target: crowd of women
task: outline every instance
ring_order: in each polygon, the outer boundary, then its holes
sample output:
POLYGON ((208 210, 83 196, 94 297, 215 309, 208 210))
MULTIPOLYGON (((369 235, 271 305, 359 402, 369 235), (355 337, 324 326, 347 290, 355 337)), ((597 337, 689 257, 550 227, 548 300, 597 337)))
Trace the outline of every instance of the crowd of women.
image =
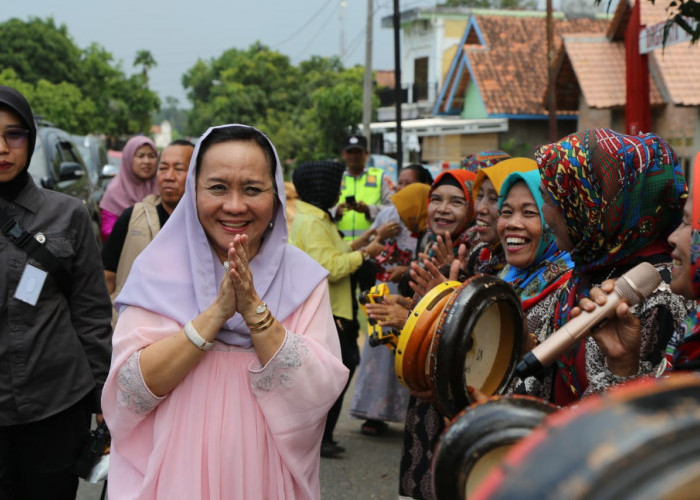
MULTIPOLYGON (((272 142, 261 132, 246 125, 225 125, 208 129, 196 144, 183 198, 153 242, 138 257, 117 301, 119 318, 113 333, 111 367, 107 376, 99 363, 89 358, 79 367, 66 405, 35 412, 40 420, 77 402, 88 408, 87 397, 104 383, 101 408, 113 438, 109 476, 109 498, 320 498, 319 451, 334 407, 348 380, 338 335, 354 315, 348 304, 349 275, 368 259, 385 263, 377 277, 392 284, 383 302, 366 305, 369 318, 383 328, 400 330, 416 303, 435 286, 448 279, 464 281, 477 274, 492 274, 510 284, 520 298, 526 321, 525 349, 545 340, 569 319, 604 303, 616 279, 641 261, 651 262, 664 279, 660 287, 633 310, 620 303, 615 318, 565 354, 542 376, 511 381, 508 392, 527 393, 562 406, 635 378, 697 367, 700 350, 700 263, 700 193, 689 194, 677 157, 665 141, 653 133, 631 136, 604 129, 587 130, 538 148, 533 158, 513 158, 494 150, 468 156, 461 168, 443 172, 433 181, 419 165, 409 168, 410 177, 364 238, 349 245, 340 238, 328 210, 338 201, 343 166, 329 161, 300 165, 293 176, 302 205, 288 244, 283 172, 272 142), (304 248, 304 235, 314 231, 316 246, 304 248)), ((432 498, 430 456, 446 422, 427 393, 407 393, 393 377, 391 351, 365 345, 351 412, 379 433, 385 421, 405 421, 399 495, 408 498, 432 498)), ((62 251, 51 238, 64 213, 49 213, 40 221, 27 194, 36 188, 26 172, 36 133, 30 107, 18 92, 4 88, 0 108, 0 197, 25 214, 22 224, 34 233, 49 235, 49 250, 62 251)), ((104 289, 85 298, 51 283, 40 298, 22 297, 26 317, 35 306, 44 326, 73 321, 85 358, 104 348, 103 333, 79 331, 91 313, 79 308, 100 298, 103 331, 111 317, 104 289), (70 313, 54 308, 68 302, 70 313), (47 295, 56 312, 47 311, 47 295)), ((151 140, 137 136, 126 145, 122 169, 102 201, 104 237, 117 214, 153 190, 156 150, 151 140)), ((25 491, 28 462, 13 467, 1 480, 15 491, 25 491)), ((89 275, 97 267, 81 268, 77 251, 59 255, 73 273, 89 275)), ((37 381, 57 376, 66 360, 56 359, 54 375, 37 372, 37 381)), ((18 287, 19 270, 3 288, 18 287)), ((75 228, 66 227, 67 241, 76 241, 75 228)), ((35 335, 49 335, 55 328, 46 327, 35 335)), ((18 416, 11 426, 25 425, 18 416)), ((10 345, 3 341, 2 357, 10 345)), ((31 266, 44 267, 38 258, 31 266)))

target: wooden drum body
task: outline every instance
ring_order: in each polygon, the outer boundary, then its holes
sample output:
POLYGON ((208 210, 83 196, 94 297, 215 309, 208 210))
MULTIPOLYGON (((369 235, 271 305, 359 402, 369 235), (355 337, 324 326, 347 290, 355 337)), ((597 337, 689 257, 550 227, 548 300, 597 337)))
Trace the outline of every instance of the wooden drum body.
POLYGON ((540 424, 544 417, 557 410, 555 406, 542 400, 527 396, 514 396, 510 398, 500 397, 493 397, 489 401, 469 407, 457 416, 442 435, 435 451, 432 462, 433 490, 438 500, 448 500, 468 498, 490 471, 498 465, 505 455, 515 444, 528 435, 540 424))
POLYGON ((524 317, 519 298, 511 286, 494 276, 477 275, 468 280, 454 291, 445 305, 433 335, 429 361, 430 384, 436 396, 436 405, 445 416, 452 418, 471 403, 467 390, 467 385, 474 387, 487 396, 503 394, 513 376, 515 367, 521 356, 524 334, 524 317))
POLYGON ((607 500, 632 499, 687 499, 700 497, 700 375, 696 373, 679 373, 662 380, 647 378, 612 390, 600 396, 590 397, 574 408, 564 409, 545 419, 542 425, 519 443, 509 452, 501 465, 493 470, 472 496, 477 499, 584 499, 607 500))
POLYGON ((414 391, 422 392, 430 390, 427 365, 428 353, 439 317, 446 303, 453 292, 461 283, 454 281, 448 281, 437 286, 429 291, 419 302, 411 312, 399 336, 395 356, 395 372, 397 377, 405 386, 414 391))

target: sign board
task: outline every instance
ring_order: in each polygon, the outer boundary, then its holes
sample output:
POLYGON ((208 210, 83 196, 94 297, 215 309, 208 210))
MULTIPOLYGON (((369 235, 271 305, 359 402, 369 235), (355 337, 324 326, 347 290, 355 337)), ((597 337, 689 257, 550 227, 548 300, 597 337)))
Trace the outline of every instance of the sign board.
MULTIPOLYGON (((664 44, 663 40, 665 21, 654 25, 642 28, 639 35, 639 49, 641 54, 646 54, 656 49, 663 48, 664 44)), ((683 30, 678 24, 674 23, 670 27, 665 44, 667 46, 683 42, 690 43, 691 39, 691 35, 683 30)), ((695 30, 699 22, 691 18, 685 17, 686 22, 695 30)))

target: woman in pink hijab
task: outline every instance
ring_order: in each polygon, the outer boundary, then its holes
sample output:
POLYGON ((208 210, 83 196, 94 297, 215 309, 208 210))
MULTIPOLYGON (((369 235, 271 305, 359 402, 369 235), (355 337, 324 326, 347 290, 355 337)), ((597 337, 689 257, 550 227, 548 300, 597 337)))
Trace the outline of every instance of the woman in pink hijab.
POLYGON ((330 306, 327 272, 308 255, 288 244, 282 169, 272 144, 260 131, 240 124, 211 128, 197 143, 189 170, 184 195, 165 226, 137 259, 115 304, 120 313, 113 337, 113 358, 102 400, 103 413, 112 435, 108 491, 109 499, 320 499, 320 446, 327 413, 345 385, 349 373, 340 360, 340 347, 330 306))
POLYGON ((116 176, 110 183, 100 203, 101 213, 101 236, 104 243, 108 237, 116 221, 123 211, 140 201, 148 195, 158 193, 155 176, 157 168, 158 154, 154 142, 148 137, 140 135, 131 138, 126 144, 123 150, 120 170, 116 176))

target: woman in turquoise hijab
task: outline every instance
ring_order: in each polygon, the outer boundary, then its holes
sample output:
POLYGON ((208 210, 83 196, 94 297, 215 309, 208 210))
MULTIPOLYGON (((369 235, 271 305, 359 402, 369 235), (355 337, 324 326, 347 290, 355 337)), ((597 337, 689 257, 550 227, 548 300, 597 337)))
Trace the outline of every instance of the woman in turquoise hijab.
MULTIPOLYGON (((527 172, 514 172, 507 177, 502 185, 499 200, 500 216, 497 223, 497 231, 506 256, 507 266, 500 272, 500 277, 513 286, 521 298, 523 309, 527 313, 530 308, 545 298, 569 279, 574 264, 568 252, 559 249, 556 244, 553 232, 543 219, 542 212, 543 199, 539 190, 540 178, 538 169, 527 172)), ((537 325, 530 325, 530 332, 535 333, 532 327, 537 325)), ((530 320, 528 314, 528 324, 535 322, 530 320)))

